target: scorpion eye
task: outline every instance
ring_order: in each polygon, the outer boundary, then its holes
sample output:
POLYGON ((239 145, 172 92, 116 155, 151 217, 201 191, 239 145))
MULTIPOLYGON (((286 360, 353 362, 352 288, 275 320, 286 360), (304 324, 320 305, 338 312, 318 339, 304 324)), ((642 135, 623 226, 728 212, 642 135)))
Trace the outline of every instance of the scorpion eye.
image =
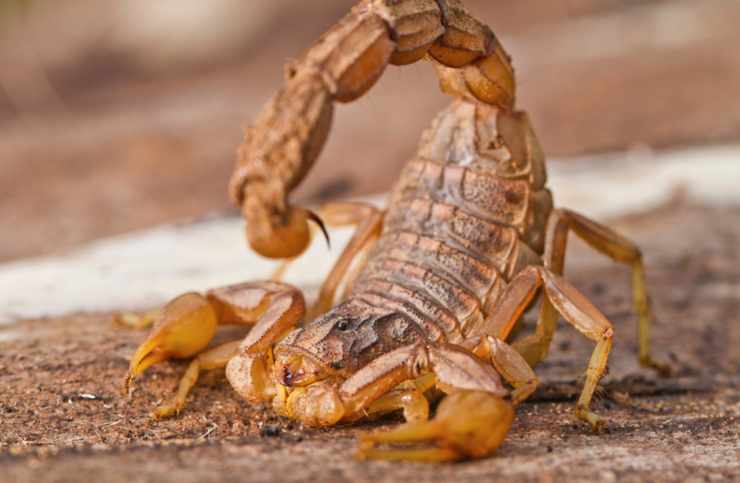
POLYGON ((337 329, 341 331, 347 331, 349 328, 349 321, 345 319, 340 321, 339 321, 337 325, 337 329))

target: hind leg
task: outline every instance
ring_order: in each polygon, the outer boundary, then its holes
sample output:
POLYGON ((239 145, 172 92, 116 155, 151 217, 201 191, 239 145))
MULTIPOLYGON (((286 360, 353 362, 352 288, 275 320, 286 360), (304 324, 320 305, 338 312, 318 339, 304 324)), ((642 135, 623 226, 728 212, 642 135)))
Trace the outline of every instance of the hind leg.
MULTIPOLYGON (((603 375, 607 365, 608 357, 612 345, 613 327, 603 314, 567 281, 543 267, 533 266, 522 271, 512 280, 493 312, 489 314, 483 327, 484 334, 494 336, 499 339, 506 340, 517 321, 541 288, 544 288, 545 305, 551 307, 553 325, 559 315, 585 336, 596 344, 586 371, 586 380, 576 408, 576 417, 589 423, 595 429, 600 429, 604 421, 589 410, 590 403, 599 381, 603 375)), ((523 353, 521 357, 531 364, 523 353)), ((514 347, 519 353, 519 347, 514 347)))
MULTIPOLYGON (((641 365, 652 369, 664 376, 670 375, 670 367, 657 361, 651 356, 650 334, 653 318, 647 291, 643 258, 640 249, 632 242, 608 228, 571 211, 562 209, 553 212, 548 227, 545 260, 546 266, 555 274, 562 275, 564 268, 568 234, 572 231, 594 249, 616 261, 630 266, 632 271, 632 283, 634 307, 638 317, 638 330, 639 360, 641 365)), ((544 359, 548 353, 558 315, 552 305, 546 300, 543 305, 536 333, 514 344, 518 351, 533 365, 544 359)))

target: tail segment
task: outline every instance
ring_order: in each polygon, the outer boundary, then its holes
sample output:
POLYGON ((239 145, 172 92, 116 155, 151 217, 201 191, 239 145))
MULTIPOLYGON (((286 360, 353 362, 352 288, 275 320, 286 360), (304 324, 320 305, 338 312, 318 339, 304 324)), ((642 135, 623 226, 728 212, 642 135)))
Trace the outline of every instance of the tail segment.
POLYGON ((442 90, 450 95, 497 106, 508 111, 514 107, 515 81, 509 58, 490 29, 470 15, 458 0, 363 0, 350 13, 319 39, 302 58, 286 67, 286 82, 247 131, 244 143, 239 149, 237 165, 230 184, 231 198, 240 206, 248 223, 247 236, 251 245, 258 253, 271 258, 288 258, 298 256, 308 245, 310 238, 308 222, 313 216, 307 210, 289 205, 288 196, 307 174, 322 150, 331 127, 334 102, 350 102, 360 97, 375 84, 389 64, 406 65, 427 57, 436 62, 442 90))

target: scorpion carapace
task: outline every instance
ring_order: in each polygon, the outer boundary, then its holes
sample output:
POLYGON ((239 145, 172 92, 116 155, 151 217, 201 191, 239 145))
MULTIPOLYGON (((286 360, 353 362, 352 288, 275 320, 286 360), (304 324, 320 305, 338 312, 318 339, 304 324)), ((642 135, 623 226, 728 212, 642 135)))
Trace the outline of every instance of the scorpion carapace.
POLYGON ((456 98, 424 134, 418 153, 406 166, 385 210, 359 203, 333 203, 318 212, 330 226, 356 225, 356 232, 325 281, 316 302, 308 309, 300 290, 277 281, 248 283, 180 296, 153 317, 156 326, 132 359, 126 385, 151 365, 172 358, 193 358, 172 402, 154 410, 158 418, 179 413, 201 369, 226 368, 227 378, 237 393, 252 402, 270 402, 277 413, 313 426, 327 426, 402 410, 407 423, 394 430, 362 435, 360 457, 438 461, 487 456, 501 444, 513 420, 513 407, 528 397, 538 385, 532 368, 546 357, 559 315, 596 344, 574 415, 599 430, 605 421, 590 410, 590 402, 607 363, 613 335, 612 324, 582 295, 562 277, 567 237, 571 231, 605 255, 630 266, 638 318, 640 363, 665 373, 668 369, 651 358, 649 348, 650 315, 641 253, 635 245, 609 229, 568 210, 555 209, 546 184, 545 160, 526 114, 514 110, 515 84, 510 60, 489 28, 473 18, 457 0, 364 0, 299 59, 287 67, 285 85, 248 130, 230 188, 232 196, 243 208, 250 245, 265 257, 297 257, 310 242, 309 221, 319 217, 288 202, 288 196, 311 168, 329 134, 334 101, 348 102, 368 91, 389 64, 403 65, 425 58, 435 64, 444 91, 456 98), (254 325, 245 339, 206 350, 219 324, 254 325), (514 328, 538 294, 543 298, 535 332, 512 340, 514 328), (443 397, 431 421, 429 401, 443 397))

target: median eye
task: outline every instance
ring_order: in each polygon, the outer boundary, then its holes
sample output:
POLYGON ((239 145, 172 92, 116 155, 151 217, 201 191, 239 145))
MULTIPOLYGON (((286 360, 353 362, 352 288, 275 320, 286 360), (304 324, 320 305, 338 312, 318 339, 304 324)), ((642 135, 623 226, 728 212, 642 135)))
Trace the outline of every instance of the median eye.
POLYGON ((348 320, 340 320, 337 325, 337 329, 340 331, 346 331, 349 329, 349 325, 350 325, 348 320))

